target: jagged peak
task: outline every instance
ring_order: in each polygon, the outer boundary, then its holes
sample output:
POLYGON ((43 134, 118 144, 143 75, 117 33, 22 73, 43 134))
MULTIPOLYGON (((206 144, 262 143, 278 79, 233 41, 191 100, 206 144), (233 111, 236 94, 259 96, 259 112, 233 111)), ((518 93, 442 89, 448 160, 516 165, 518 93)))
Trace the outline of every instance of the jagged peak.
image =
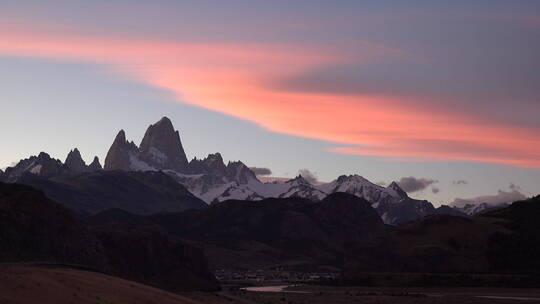
POLYGON ((113 144, 116 143, 125 143, 126 141, 126 135, 124 130, 122 128, 117 134, 116 136, 113 144))
POLYGON ((168 117, 164 116, 160 119, 160 120, 152 124, 150 124, 147 130, 148 133, 148 129, 160 129, 170 131, 171 133, 177 133, 177 131, 175 132, 174 127, 171 120, 168 117))
POLYGON ((77 148, 75 148, 71 150, 70 151, 67 156, 66 161, 71 158, 76 157, 76 158, 80 158, 82 159, 80 152, 77 148))
POLYGON ((163 124, 170 124, 172 127, 172 123, 171 121, 168 117, 164 116, 159 120, 159 121, 154 124, 154 125, 163 124))
POLYGON ((239 161, 229 161, 227 165, 227 167, 244 167, 248 168, 247 167, 243 162, 238 160, 239 161))
POLYGON ((365 181, 369 182, 367 179, 360 175, 356 174, 351 174, 353 175, 341 175, 337 178, 337 182, 343 182, 351 180, 360 181, 365 181))
POLYGON ((287 181, 287 183, 293 183, 295 182, 301 184, 311 185, 311 183, 304 178, 304 177, 300 174, 294 178, 287 181))
POLYGON ((103 168, 99 160, 98 156, 95 156, 93 160, 88 167, 92 170, 101 170, 103 168))
POLYGON ((74 172, 78 173, 86 171, 87 167, 85 162, 82 158, 80 152, 77 148, 71 150, 68 154, 64 163, 68 169, 74 172))
POLYGON ((148 127, 139 146, 139 151, 143 154, 142 156, 145 161, 150 163, 157 168, 162 169, 169 169, 179 171, 185 170, 188 163, 188 161, 181 142, 180 134, 174 127, 170 119, 164 116, 157 122, 148 127))
POLYGON ((408 196, 406 192, 401 188, 397 182, 394 181, 393 180, 387 188, 388 189, 394 190, 398 195, 399 196, 403 198, 408 198, 408 196))
POLYGON ((210 153, 208 156, 208 158, 213 157, 217 157, 222 158, 222 156, 220 152, 216 152, 214 153, 210 153))
POLYGON ((51 159, 50 155, 48 153, 44 152, 40 152, 37 157, 39 159, 51 159))
POLYGON ((220 153, 218 152, 214 153, 212 153, 207 156, 204 160, 207 161, 212 161, 221 160, 219 161, 223 162, 223 159, 220 153))

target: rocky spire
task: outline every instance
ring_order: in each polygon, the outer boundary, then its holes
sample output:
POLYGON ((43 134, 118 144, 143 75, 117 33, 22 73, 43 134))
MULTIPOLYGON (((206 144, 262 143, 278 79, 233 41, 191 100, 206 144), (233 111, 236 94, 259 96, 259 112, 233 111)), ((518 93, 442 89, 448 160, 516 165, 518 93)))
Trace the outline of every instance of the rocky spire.
POLYGON ((228 162, 226 169, 228 180, 233 180, 241 184, 246 184, 252 180, 257 180, 255 173, 250 169, 246 165, 240 161, 228 162))
POLYGON ((66 159, 64 163, 70 172, 75 173, 81 173, 87 171, 87 167, 86 164, 82 158, 80 153, 78 149, 76 148, 69 152, 66 159))
POLYGON ((105 161, 104 170, 119 170, 130 171, 130 154, 137 153, 137 147, 132 143, 127 142, 124 130, 120 130, 117 135, 106 156, 105 161))
POLYGON ((156 123, 149 126, 140 144, 139 149, 144 160, 155 167, 161 169, 170 169, 178 171, 183 171, 186 169, 188 162, 180 139, 179 132, 174 130, 172 123, 167 117, 164 117, 156 123))
POLYGON ((88 167, 89 171, 93 172, 96 171, 102 170, 102 165, 101 165, 98 157, 96 156, 95 156, 92 162, 88 167))
POLYGON ((386 188, 393 190, 397 193, 400 198, 408 198, 408 196, 406 192, 394 181, 386 188))

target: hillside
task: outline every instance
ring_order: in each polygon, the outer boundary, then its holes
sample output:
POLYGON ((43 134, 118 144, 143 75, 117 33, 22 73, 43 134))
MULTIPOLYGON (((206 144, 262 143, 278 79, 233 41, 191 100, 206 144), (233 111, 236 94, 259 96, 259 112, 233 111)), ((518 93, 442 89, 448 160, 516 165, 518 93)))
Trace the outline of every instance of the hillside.
POLYGON ((164 173, 151 171, 145 172, 110 171, 100 170, 94 172, 84 173, 73 176, 67 175, 61 175, 46 179, 27 174, 21 177, 18 182, 29 185, 44 192, 49 198, 73 210, 76 214, 89 215, 111 208, 120 208, 138 214, 148 214, 160 212, 175 212, 190 209, 201 209, 207 207, 205 203, 194 196, 181 185, 164 173))
POLYGON ((92 229, 111 229, 120 230, 135 226, 156 226, 174 236, 203 245, 212 268, 228 268, 251 269, 274 267, 285 267, 297 269, 315 269, 329 267, 338 268, 342 267, 342 257, 345 246, 348 242, 372 239, 383 234, 385 230, 384 224, 373 208, 364 200, 355 196, 343 193, 336 193, 329 196, 319 203, 300 198, 267 199, 257 202, 231 200, 213 205, 203 210, 189 210, 184 212, 146 216, 135 216, 119 210, 112 210, 103 212, 85 220, 92 229))
POLYGON ((506 208, 486 213, 469 219, 445 215, 429 216, 423 219, 403 225, 374 242, 358 242, 347 252, 345 264, 345 276, 351 279, 364 273, 380 272, 407 273, 479 273, 502 274, 520 274, 533 276, 526 282, 536 284, 540 269, 538 258, 540 254, 540 225, 537 219, 540 214, 540 196, 531 199, 514 203, 506 208))
POLYGON ((213 274, 209 272, 203 252, 198 248, 178 240, 170 239, 166 232, 150 227, 138 226, 122 230, 108 229, 89 229, 73 219, 70 213, 65 207, 50 200, 42 192, 25 185, 0 183, 0 262, 25 262, 34 261, 81 265, 113 275, 174 291, 187 290, 214 290, 220 288, 213 274))
POLYGON ((200 303, 193 300, 155 288, 134 282, 96 272, 52 265, 38 265, 0 264, 0 303, 21 304, 32 304, 36 303, 47 304, 60 304, 77 303, 81 304, 108 303, 119 303, 142 304, 152 303, 173 304, 195 304, 200 303))

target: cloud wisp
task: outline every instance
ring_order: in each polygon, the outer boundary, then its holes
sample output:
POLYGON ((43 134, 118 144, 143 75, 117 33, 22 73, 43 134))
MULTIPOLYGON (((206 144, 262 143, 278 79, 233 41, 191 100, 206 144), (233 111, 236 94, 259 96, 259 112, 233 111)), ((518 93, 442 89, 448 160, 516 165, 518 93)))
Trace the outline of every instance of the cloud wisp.
POLYGON ((322 45, 312 46, 272 43, 183 42, 163 40, 149 40, 77 33, 69 29, 43 30, 39 24, 26 24, 22 26, 11 25, 0 29, 0 56, 39 57, 106 64, 112 74, 126 76, 146 84, 171 91, 177 100, 254 122, 272 131, 335 142, 334 152, 374 156, 396 160, 445 160, 490 162, 529 167, 540 167, 540 129, 493 121, 486 117, 472 115, 463 109, 438 108, 437 103, 425 96, 417 96, 400 92, 372 91, 349 94, 289 90, 270 86, 277 79, 283 79, 325 66, 392 61, 414 62, 419 59, 401 50, 370 43, 357 43, 354 47, 355 53, 322 45))
MULTIPOLYGON (((418 178, 411 176, 407 177, 403 177, 397 182, 400 187, 406 192, 409 193, 421 191, 438 182, 437 180, 426 178, 418 178)), ((440 190, 434 187, 433 186, 432 191, 434 194, 439 192, 440 190)))
POLYGON ((320 183, 316 174, 308 169, 304 168, 305 169, 299 169, 298 174, 299 175, 301 175, 305 180, 314 185, 316 185, 320 183))
POLYGON ((457 207, 462 207, 468 204, 477 204, 486 203, 487 205, 494 206, 513 202, 526 199, 527 198, 525 194, 523 194, 521 188, 512 183, 511 183, 508 190, 498 189, 497 194, 491 195, 484 195, 476 197, 470 198, 456 198, 449 204, 457 207))
POLYGON ((260 176, 268 176, 272 174, 272 172, 269 168, 259 167, 251 167, 249 168, 255 175, 260 176))

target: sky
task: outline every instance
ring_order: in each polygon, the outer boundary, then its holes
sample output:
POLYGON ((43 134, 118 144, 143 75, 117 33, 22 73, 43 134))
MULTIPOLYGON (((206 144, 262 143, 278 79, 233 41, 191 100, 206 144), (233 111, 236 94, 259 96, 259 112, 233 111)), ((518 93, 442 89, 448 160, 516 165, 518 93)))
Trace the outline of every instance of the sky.
POLYGON ((167 115, 179 131, 189 159, 220 151, 225 160, 241 160, 249 166, 269 168, 276 177, 293 177, 307 168, 319 181, 330 181, 342 174, 359 174, 376 183, 387 184, 395 179, 411 186, 412 195, 439 204, 467 198, 520 192, 527 196, 540 194, 540 1, 277 1, 166 1, 64 1, 0 0, 0 169, 43 150, 63 161, 70 149, 77 146, 88 163, 96 154, 102 161, 118 130, 125 129, 128 138, 139 143, 148 125, 167 115))

